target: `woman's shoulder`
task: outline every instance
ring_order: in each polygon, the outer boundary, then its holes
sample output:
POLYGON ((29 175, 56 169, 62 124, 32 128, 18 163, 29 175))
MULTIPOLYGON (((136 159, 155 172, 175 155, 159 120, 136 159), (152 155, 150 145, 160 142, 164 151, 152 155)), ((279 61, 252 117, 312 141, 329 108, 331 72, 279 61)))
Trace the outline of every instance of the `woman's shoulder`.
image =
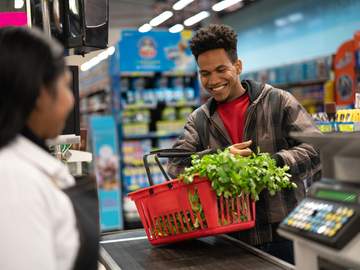
POLYGON ((0 151, 0 165, 1 183, 2 187, 0 190, 0 198, 8 197, 11 201, 12 197, 19 201, 25 202, 28 204, 38 204, 39 207, 42 204, 50 206, 54 204, 66 204, 67 198, 65 194, 57 187, 54 181, 50 176, 40 169, 34 163, 30 162, 18 153, 13 145, 9 145, 0 151))

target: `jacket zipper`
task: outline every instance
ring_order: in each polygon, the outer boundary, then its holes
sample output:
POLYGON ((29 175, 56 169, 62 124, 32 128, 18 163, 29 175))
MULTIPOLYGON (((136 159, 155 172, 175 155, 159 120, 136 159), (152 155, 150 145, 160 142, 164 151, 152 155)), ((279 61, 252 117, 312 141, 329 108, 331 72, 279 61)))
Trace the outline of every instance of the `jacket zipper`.
POLYGON ((228 139, 221 128, 217 125, 215 121, 210 117, 210 121, 213 123, 214 127, 218 130, 225 140, 226 141, 232 145, 232 142, 228 140, 228 139))
POLYGON ((250 138, 247 138, 248 128, 250 120, 250 119, 252 116, 255 110, 255 105, 253 102, 253 104, 249 106, 245 117, 246 117, 242 140, 244 141, 248 139, 250 138))

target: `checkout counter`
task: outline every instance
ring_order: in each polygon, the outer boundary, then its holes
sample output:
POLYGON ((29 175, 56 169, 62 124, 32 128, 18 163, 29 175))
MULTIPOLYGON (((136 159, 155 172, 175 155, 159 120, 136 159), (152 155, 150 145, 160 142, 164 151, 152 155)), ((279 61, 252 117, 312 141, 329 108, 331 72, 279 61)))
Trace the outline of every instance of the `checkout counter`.
POLYGON ((312 185, 307 196, 290 214, 280 225, 279 234, 294 241, 295 267, 281 260, 261 251, 227 235, 220 235, 190 240, 170 245, 152 246, 147 239, 144 230, 125 231, 112 235, 104 236, 101 242, 101 258, 107 269, 152 269, 156 270, 169 269, 215 269, 219 270, 264 269, 272 270, 283 269, 310 270, 347 270, 360 269, 360 134, 328 134, 324 135, 304 134, 295 134, 296 139, 313 144, 320 149, 322 165, 322 180, 312 185))
POLYGON ((249 270, 253 269, 270 270, 293 270, 294 266, 246 244, 238 240, 226 235, 220 235, 196 239, 188 240, 169 245, 157 246, 152 246, 149 242, 144 231, 140 229, 136 230, 125 231, 112 235, 104 236, 101 242, 101 249, 100 253, 103 263, 107 269, 116 270, 140 270, 144 269, 153 270, 185 269, 218 270, 249 270))
POLYGON ((296 270, 347 270, 360 269, 360 144, 360 133, 350 134, 327 134, 323 135, 299 134, 293 136, 301 141, 310 143, 320 149, 322 166, 322 180, 314 184, 310 189, 309 194, 292 212, 281 224, 278 231, 280 235, 293 240, 296 270))

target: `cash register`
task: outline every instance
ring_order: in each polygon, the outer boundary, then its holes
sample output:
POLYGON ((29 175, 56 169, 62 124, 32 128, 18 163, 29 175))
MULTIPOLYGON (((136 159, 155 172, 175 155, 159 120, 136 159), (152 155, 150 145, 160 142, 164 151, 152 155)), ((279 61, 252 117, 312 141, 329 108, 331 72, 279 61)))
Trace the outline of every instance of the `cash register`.
POLYGON ((298 270, 339 270, 360 269, 360 133, 311 134, 297 133, 291 135, 300 141, 312 144, 320 150, 322 169, 322 179, 311 186, 306 197, 281 223, 278 230, 279 234, 294 241, 295 267, 298 270))

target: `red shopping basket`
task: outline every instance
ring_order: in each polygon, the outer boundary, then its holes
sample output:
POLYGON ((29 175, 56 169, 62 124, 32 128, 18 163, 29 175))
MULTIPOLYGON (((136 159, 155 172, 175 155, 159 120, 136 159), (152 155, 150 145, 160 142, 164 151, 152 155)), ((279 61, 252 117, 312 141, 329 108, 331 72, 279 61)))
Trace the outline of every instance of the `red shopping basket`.
POLYGON ((249 229, 255 226, 255 203, 245 194, 231 198, 218 197, 215 192, 211 187, 211 182, 206 178, 196 176, 194 182, 190 184, 185 184, 178 179, 170 180, 157 157, 182 157, 189 156, 191 153, 181 150, 167 149, 163 149, 144 155, 144 162, 150 186, 128 194, 135 203, 149 241, 152 245, 166 244, 189 239, 249 229), (153 185, 147 158, 151 155, 155 155, 155 160, 159 166, 167 181, 161 184, 153 185))

